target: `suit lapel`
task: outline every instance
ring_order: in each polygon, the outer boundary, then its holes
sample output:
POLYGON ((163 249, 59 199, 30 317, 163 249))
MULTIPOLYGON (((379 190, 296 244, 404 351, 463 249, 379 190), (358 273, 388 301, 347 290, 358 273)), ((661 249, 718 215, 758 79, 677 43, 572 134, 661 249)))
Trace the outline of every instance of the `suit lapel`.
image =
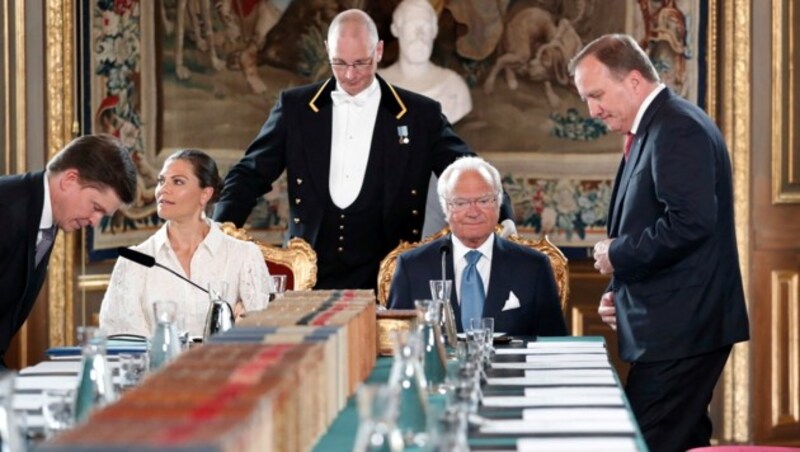
POLYGON ((507 278, 508 272, 502 270, 512 268, 512 264, 509 259, 509 254, 506 249, 506 245, 503 239, 496 235, 495 236, 491 263, 489 284, 483 310, 483 317, 497 317, 500 313, 508 296, 511 285, 507 278))
POLYGON ((621 195, 619 190, 621 181, 625 166, 624 159, 621 159, 620 165, 618 169, 614 184, 610 201, 610 207, 607 220, 607 231, 608 237, 617 237, 618 221, 616 213, 617 201, 621 195))
POLYGON ((619 175, 617 181, 619 188, 615 191, 616 195, 614 204, 613 205, 613 215, 612 215, 616 222, 619 218, 624 201, 628 184, 633 173, 633 169, 635 166, 634 152, 637 156, 640 141, 637 135, 632 146, 628 161, 627 162, 623 161, 621 165, 619 175))
POLYGON ((330 199, 329 181, 331 154, 332 122, 332 102, 330 96, 336 85, 335 79, 331 78, 322 85, 309 103, 303 114, 304 118, 301 122, 305 136, 303 149, 310 174, 311 183, 315 186, 319 199, 330 199))
POLYGON ((408 121, 408 111, 405 103, 395 88, 386 82, 380 77, 376 75, 381 91, 381 99, 374 131, 371 152, 384 152, 383 171, 385 181, 384 206, 392 206, 401 186, 414 142, 414 131, 408 121), (408 143, 400 143, 401 130, 408 135, 408 143))
POLYGON ((635 138, 630 152, 628 161, 623 163, 618 173, 612 197, 612 214, 609 219, 609 236, 615 237, 618 231, 627 190, 630 180, 647 144, 648 128, 653 119, 663 103, 672 95, 669 88, 664 88, 653 100, 645 111, 639 124, 635 138))

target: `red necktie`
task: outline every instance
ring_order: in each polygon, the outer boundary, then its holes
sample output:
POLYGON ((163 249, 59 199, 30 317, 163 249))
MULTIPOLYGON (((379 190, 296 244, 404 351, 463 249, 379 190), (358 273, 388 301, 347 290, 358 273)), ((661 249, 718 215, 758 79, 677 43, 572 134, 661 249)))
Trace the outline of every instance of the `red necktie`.
POLYGON ((629 132, 626 135, 626 137, 624 147, 624 157, 626 162, 627 162, 634 139, 635 135, 629 132))

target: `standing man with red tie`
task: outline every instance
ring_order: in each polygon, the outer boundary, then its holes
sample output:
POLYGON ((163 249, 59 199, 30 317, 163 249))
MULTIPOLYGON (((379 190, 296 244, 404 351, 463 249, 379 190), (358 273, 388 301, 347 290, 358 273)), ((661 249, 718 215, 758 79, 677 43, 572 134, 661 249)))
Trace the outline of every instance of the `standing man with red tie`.
POLYGON ((0 177, 0 287, 0 373, 5 369, 3 357, 13 336, 23 324, 31 310, 44 281, 52 245, 58 229, 71 233, 89 225, 96 227, 103 216, 112 214, 124 203, 132 203, 136 193, 136 170, 128 151, 118 139, 110 135, 81 136, 71 142, 50 160, 45 171, 41 171, 0 177))
POLYGON ((602 119, 610 130, 622 134, 630 133, 613 189, 608 220, 608 237, 594 246, 595 269, 612 277, 610 287, 602 296, 598 310, 604 322, 618 331, 621 357, 632 364, 625 390, 649 447, 652 451, 681 451, 708 444, 713 429, 706 409, 733 344, 750 338, 735 236, 731 164, 728 152, 718 128, 701 109, 683 99, 662 84, 652 63, 634 40, 628 35, 605 35, 590 43, 569 63, 580 96, 587 102, 591 116, 602 119))

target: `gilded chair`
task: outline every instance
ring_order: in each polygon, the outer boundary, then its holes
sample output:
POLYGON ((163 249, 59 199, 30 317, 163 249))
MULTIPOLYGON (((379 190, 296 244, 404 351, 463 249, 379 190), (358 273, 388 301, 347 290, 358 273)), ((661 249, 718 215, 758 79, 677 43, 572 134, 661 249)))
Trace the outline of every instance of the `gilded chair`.
POLYGON ((317 273, 317 255, 311 246, 301 238, 291 238, 285 247, 278 247, 262 243, 250 235, 246 229, 236 227, 233 223, 227 222, 219 226, 227 234, 238 239, 255 243, 261 251, 269 271, 271 275, 287 274, 286 290, 311 290, 316 283, 317 273))
MULTIPOLYGON (((567 257, 546 237, 536 240, 526 239, 516 235, 507 238, 512 241, 539 251, 546 255, 549 259, 552 267, 558 291, 562 312, 566 311, 569 294, 569 274, 567 257)), ((380 265, 378 279, 377 296, 379 304, 385 307, 389 297, 389 292, 398 256, 402 253, 435 240, 449 233, 449 228, 445 227, 441 231, 418 242, 412 243, 402 242, 383 259, 380 265)), ((502 229, 498 226, 496 233, 502 229)))

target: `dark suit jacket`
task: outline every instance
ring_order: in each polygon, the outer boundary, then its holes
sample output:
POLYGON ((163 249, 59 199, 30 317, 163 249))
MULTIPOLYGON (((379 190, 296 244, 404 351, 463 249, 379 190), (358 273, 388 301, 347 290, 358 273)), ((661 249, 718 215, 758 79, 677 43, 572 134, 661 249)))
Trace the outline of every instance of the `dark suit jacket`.
MULTIPOLYGON (((482 317, 493 317, 495 321, 495 331, 520 336, 551 336, 568 335, 562 313, 553 272, 547 257, 542 253, 495 236, 488 289, 482 317), (519 308, 502 311, 512 291, 519 300, 519 308)), ((441 246, 452 242, 449 235, 399 255, 389 295, 389 306, 393 309, 413 309, 415 299, 431 299, 429 280, 441 278, 441 246)), ((451 302, 459 331, 463 331, 460 318, 460 310, 455 287, 451 295, 451 302)), ((452 255, 446 259, 446 271, 448 279, 454 280, 454 265, 452 255)))
POLYGON ((50 251, 42 258, 44 264, 35 269, 35 249, 44 201, 44 171, 25 174, 0 177, 0 250, 0 306, 0 363, 12 338, 26 319, 36 299, 45 278, 50 251))
MULTIPOLYGON (((330 203, 329 178, 331 151, 332 102, 330 95, 337 83, 332 78, 323 82, 284 91, 261 130, 241 161, 236 164, 227 175, 224 190, 214 212, 214 218, 219 221, 232 221, 241 227, 255 204, 258 197, 271 190, 271 185, 286 169, 290 209, 288 236, 301 237, 316 248, 325 208, 330 203)), ((388 248, 379 255, 384 256, 402 240, 411 242, 420 241, 430 175, 434 171, 438 175, 457 158, 473 154, 465 143, 458 137, 442 114, 440 105, 431 99, 390 85, 378 76, 381 98, 372 139, 371 153, 382 152, 383 171, 382 198, 382 231, 388 248), (409 143, 400 143, 398 129, 405 125, 409 143)), ((505 202, 500 218, 512 218, 510 203, 505 202)))
POLYGON ((608 225, 608 236, 616 238, 609 250, 609 258, 615 268, 610 289, 614 290, 621 357, 628 361, 655 361, 681 358, 711 351, 748 338, 749 334, 735 235, 731 164, 726 146, 717 127, 701 109, 666 89, 659 93, 644 114, 632 147, 629 161, 621 164, 613 190, 608 225))

